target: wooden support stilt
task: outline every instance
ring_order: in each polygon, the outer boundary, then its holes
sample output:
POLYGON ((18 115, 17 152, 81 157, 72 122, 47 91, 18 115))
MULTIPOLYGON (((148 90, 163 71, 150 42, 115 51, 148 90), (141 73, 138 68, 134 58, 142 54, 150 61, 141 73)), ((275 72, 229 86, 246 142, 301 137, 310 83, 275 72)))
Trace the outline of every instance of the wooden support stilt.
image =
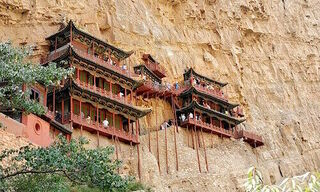
MULTIPOLYGON (((161 174, 160 159, 159 144, 159 132, 158 134, 159 130, 158 122, 157 113, 156 116, 156 140, 157 154, 157 158, 159 173, 161 174)), ((157 95, 156 98, 157 100, 157 95)))
MULTIPOLYGON (((139 179, 141 182, 141 168, 140 159, 139 144, 137 144, 137 149, 138 163, 138 173, 139 179)), ((139 123, 137 118, 136 121, 136 137, 138 141, 139 135, 139 123)))
POLYGON ((192 127, 191 129, 192 143, 192 148, 195 149, 195 143, 194 134, 194 130, 192 127))
POLYGON ((151 150, 151 139, 150 130, 148 130, 148 142, 149 152, 152 153, 151 150))
POLYGON ((176 114, 175 107, 172 95, 171 97, 171 101, 174 115, 175 120, 174 118, 174 122, 175 124, 174 131, 174 142, 175 148, 176 164, 176 169, 177 171, 179 170, 178 155, 177 147, 176 134, 177 130, 178 132, 178 127, 176 114))
POLYGON ((168 151, 167 136, 167 128, 165 128, 165 143, 166 157, 166 171, 168 175, 168 151))
POLYGON ((196 133, 197 139, 198 148, 201 148, 201 144, 202 145, 200 141, 200 136, 199 132, 196 133))
MULTIPOLYGON (((197 155, 198 165, 199 171, 201 174, 201 169, 200 160, 198 147, 199 145, 198 146, 199 141, 197 141, 197 135, 195 138, 195 146, 197 155)), ((196 133, 196 129, 194 125, 194 129, 196 136, 197 134, 196 133)))
POLYGON ((207 157, 206 149, 205 140, 204 140, 202 128, 201 129, 201 137, 203 145, 204 150, 205 160, 207 172, 209 172, 208 162, 207 157))
POLYGON ((211 148, 213 148, 213 135, 212 130, 210 135, 211 143, 211 148))
POLYGON ((186 130, 187 136, 187 146, 190 147, 189 142, 189 132, 188 123, 187 126, 187 132, 186 130))

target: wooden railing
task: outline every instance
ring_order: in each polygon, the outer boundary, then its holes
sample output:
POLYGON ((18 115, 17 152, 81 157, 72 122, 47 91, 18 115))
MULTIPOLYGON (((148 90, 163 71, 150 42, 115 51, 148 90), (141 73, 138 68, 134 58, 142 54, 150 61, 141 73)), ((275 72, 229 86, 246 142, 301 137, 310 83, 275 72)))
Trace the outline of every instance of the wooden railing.
POLYGON ((214 95, 214 96, 226 101, 228 101, 228 99, 227 95, 223 94, 224 93, 220 90, 215 90, 213 89, 211 90, 200 85, 193 85, 196 89, 201 91, 202 92, 206 93, 210 95, 214 95))
POLYGON ((233 132, 231 130, 227 130, 223 128, 215 126, 215 125, 208 123, 202 122, 204 121, 188 118, 186 120, 182 122, 182 124, 186 124, 187 123, 192 124, 197 126, 202 127, 206 129, 210 130, 214 132, 219 133, 230 136, 230 137, 233 136, 233 132))
POLYGON ((86 89, 90 91, 105 97, 107 97, 111 99, 116 100, 124 104, 134 105, 133 104, 131 100, 130 97, 127 96, 127 97, 122 96, 122 97, 118 94, 119 95, 115 94, 114 95, 111 91, 107 91, 103 89, 90 84, 82 81, 78 79, 75 80, 75 81, 77 85, 83 89, 86 89))
MULTIPOLYGON (((77 44, 73 43, 71 43, 73 47, 73 49, 76 53, 82 57, 87 59, 97 64, 110 69, 124 75, 128 77, 134 77, 138 76, 134 73, 130 72, 130 70, 126 69, 124 69, 118 66, 118 64, 116 65, 111 64, 111 60, 106 61, 101 58, 95 56, 86 52, 82 51, 81 49, 77 48, 77 44)), ((127 67, 129 67, 128 65, 127 67)))
POLYGON ((95 121, 85 119, 80 117, 80 115, 73 114, 72 117, 72 121, 78 124, 89 128, 106 134, 110 136, 114 136, 127 141, 129 142, 131 141, 134 143, 139 143, 137 136, 129 133, 123 130, 118 129, 113 127, 109 127, 105 128, 102 124, 95 121))
POLYGON ((184 91, 185 90, 189 88, 191 86, 183 85, 179 84, 179 88, 177 90, 176 88, 173 84, 169 89, 166 85, 158 84, 157 84, 151 81, 146 81, 145 80, 144 85, 150 87, 148 88, 155 90, 153 91, 162 92, 171 92, 173 94, 178 95, 184 91))
POLYGON ((42 56, 40 59, 40 63, 43 64, 47 63, 54 60, 58 58, 65 53, 69 45, 70 44, 66 44, 66 45, 61 47, 55 51, 53 51, 47 55, 46 56, 42 56))
POLYGON ((49 110, 48 109, 45 115, 46 116, 50 119, 54 119, 54 112, 49 110))
POLYGON ((238 136, 238 138, 245 138, 250 139, 255 141, 259 141, 262 142, 262 137, 258 135, 251 132, 250 132, 243 130, 239 130, 237 134, 238 136))

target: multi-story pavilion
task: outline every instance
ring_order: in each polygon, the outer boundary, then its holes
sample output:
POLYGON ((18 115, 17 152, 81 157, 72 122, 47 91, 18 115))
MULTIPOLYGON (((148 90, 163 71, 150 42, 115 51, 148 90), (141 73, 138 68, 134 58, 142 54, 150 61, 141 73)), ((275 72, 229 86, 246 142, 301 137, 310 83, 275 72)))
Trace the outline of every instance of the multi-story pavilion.
POLYGON ((124 142, 138 144, 139 138, 138 119, 150 112, 150 109, 144 109, 133 105, 135 94, 134 90, 137 83, 132 77, 136 75, 130 71, 125 59, 129 57, 132 52, 126 52, 98 39, 83 31, 76 28, 71 20, 68 25, 63 29, 47 38, 50 44, 49 49, 50 52, 46 58, 42 59, 42 64, 46 65, 51 61, 56 62, 59 67, 68 68, 75 68, 74 77, 62 82, 60 89, 52 88, 48 90, 47 100, 48 116, 71 130, 75 129, 86 130, 90 132, 109 137, 115 137, 124 142))

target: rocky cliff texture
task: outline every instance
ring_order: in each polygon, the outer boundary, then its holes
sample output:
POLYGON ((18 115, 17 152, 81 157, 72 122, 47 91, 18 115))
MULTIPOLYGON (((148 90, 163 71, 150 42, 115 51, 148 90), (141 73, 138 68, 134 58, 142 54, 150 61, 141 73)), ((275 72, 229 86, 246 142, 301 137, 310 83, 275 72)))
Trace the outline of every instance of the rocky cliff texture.
MULTIPOLYGON (((249 166, 256 165, 264 172, 266 182, 273 183, 278 182, 284 177, 320 169, 320 99, 319 65, 320 33, 320 6, 318 0, 179 0, 54 0, 13 0, 0 0, 0 41, 10 40, 19 45, 35 45, 35 59, 47 51, 47 43, 44 38, 60 29, 61 24, 73 19, 80 28, 125 50, 136 50, 132 59, 133 63, 141 62, 139 58, 143 52, 152 53, 168 72, 167 81, 173 82, 181 79, 185 66, 194 67, 198 73, 230 84, 226 88, 231 101, 241 103, 244 107, 247 121, 242 125, 247 129, 263 135, 265 146, 254 149, 243 142, 212 137, 213 144, 209 135, 205 135, 210 173, 199 173, 195 150, 187 146, 187 133, 181 129, 178 135, 178 143, 180 171, 176 173, 172 129, 168 132, 169 150, 169 174, 165 174, 164 132, 160 131, 160 149, 161 175, 157 167, 155 142, 155 133, 152 133, 152 154, 148 150, 147 136, 142 136, 142 160, 143 182, 153 186, 156 191, 232 191, 241 190, 241 183, 249 166)), ((145 132, 155 126, 155 115, 159 117, 158 124, 171 115, 169 104, 152 100, 146 104, 158 110, 142 121, 142 126, 145 132)), ((130 159, 126 166, 135 173, 135 160, 130 159)), ((201 164, 204 171, 204 156, 201 148, 201 164)))

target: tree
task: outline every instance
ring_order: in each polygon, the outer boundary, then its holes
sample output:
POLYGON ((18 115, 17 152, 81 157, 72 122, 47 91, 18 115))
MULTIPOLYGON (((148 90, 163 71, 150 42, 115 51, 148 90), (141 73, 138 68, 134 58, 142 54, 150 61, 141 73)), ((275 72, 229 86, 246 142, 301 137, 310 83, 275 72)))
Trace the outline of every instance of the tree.
POLYGON ((114 152, 114 148, 110 147, 94 149, 87 149, 83 146, 89 142, 82 138, 78 140, 72 139, 69 143, 64 137, 60 136, 52 145, 46 148, 40 148, 32 146, 25 146, 17 150, 5 150, 0 155, 0 186, 0 190, 7 191, 72 191, 72 189, 87 191, 131 191, 130 186, 134 186, 138 189, 143 187, 134 182, 133 178, 127 177, 122 177, 117 173, 117 169, 121 166, 121 162, 117 160, 112 160, 111 156, 114 152), (10 165, 5 165, 5 161, 10 165))
POLYGON ((312 174, 308 172, 302 175, 296 176, 291 178, 287 178, 282 181, 279 185, 267 185, 263 183, 263 180, 261 172, 254 167, 251 167, 248 172, 248 176, 247 180, 244 185, 247 192, 273 192, 292 191, 303 192, 301 191, 310 192, 315 192, 320 191, 320 173, 312 174))
POLYGON ((65 78, 71 75, 74 69, 65 69, 57 67, 55 63, 51 63, 46 67, 42 66, 39 64, 34 64, 26 59, 31 55, 31 48, 21 48, 13 47, 9 41, 5 43, 0 43, 0 112, 20 112, 33 113, 39 115, 45 114, 45 108, 39 103, 32 100, 28 99, 30 93, 26 91, 22 91, 22 86, 24 85, 28 86, 33 85, 37 82, 41 82, 45 86, 59 85, 61 79, 65 78))

